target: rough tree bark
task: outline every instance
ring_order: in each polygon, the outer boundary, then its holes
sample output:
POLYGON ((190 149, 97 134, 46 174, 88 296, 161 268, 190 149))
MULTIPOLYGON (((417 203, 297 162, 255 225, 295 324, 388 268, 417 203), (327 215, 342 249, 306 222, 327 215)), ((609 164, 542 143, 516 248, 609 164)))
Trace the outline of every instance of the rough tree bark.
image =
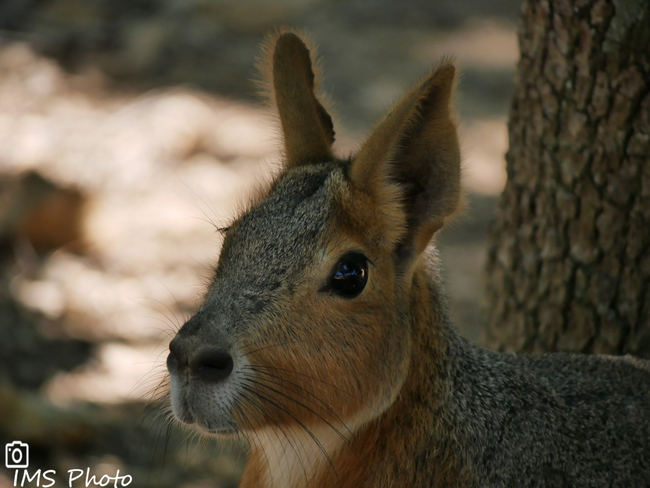
POLYGON ((508 179, 489 238, 486 304, 486 345, 501 350, 536 351, 560 350, 599 353, 628 353, 650 357, 650 2, 646 0, 526 0, 522 10, 523 22, 519 36, 521 55, 517 70, 516 90, 509 121, 510 152, 506 155, 508 179))

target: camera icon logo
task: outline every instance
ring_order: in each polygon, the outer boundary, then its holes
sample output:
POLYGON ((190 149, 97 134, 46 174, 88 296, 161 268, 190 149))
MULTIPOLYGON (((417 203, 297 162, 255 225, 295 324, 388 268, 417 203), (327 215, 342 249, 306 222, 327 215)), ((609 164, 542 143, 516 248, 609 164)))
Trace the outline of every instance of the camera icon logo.
POLYGON ((7 443, 5 447, 5 466, 9 469, 27 468, 29 464, 29 445, 20 441, 14 441, 10 443, 7 443))

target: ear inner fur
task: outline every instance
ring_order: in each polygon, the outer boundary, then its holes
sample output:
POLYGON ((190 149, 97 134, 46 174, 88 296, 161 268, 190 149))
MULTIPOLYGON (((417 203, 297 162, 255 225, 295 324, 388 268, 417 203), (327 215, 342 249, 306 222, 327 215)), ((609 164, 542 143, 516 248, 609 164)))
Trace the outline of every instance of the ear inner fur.
POLYGON ((315 162, 321 162, 331 158, 331 147, 334 141, 333 123, 330 116, 315 96, 315 77, 309 50, 300 38, 292 32, 287 32, 280 35, 275 44, 272 63, 273 88, 284 137, 287 168, 315 162))
POLYGON ((406 234, 400 250, 401 254, 412 256, 422 252, 435 232, 443 226, 444 218, 453 213, 457 205, 460 193, 460 154, 455 124, 452 119, 450 104, 455 84, 455 66, 448 62, 437 68, 421 83, 409 92, 377 126, 364 144, 350 167, 349 178, 356 187, 375 196, 384 208, 397 204, 386 199, 388 194, 394 195, 394 187, 399 186, 400 203, 406 213, 406 234))

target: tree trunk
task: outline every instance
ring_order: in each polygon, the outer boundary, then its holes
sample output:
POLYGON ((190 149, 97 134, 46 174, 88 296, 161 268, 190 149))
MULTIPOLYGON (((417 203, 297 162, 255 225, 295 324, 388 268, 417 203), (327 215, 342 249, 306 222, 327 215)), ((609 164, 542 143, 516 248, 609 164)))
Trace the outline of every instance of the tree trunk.
POLYGON ((519 36, 521 55, 517 70, 516 90, 509 122, 510 149, 506 157, 508 179, 489 238, 485 341, 489 347, 502 350, 533 351, 555 350, 598 353, 627 353, 650 357, 650 2, 646 0, 526 0, 522 9, 523 23, 519 36))

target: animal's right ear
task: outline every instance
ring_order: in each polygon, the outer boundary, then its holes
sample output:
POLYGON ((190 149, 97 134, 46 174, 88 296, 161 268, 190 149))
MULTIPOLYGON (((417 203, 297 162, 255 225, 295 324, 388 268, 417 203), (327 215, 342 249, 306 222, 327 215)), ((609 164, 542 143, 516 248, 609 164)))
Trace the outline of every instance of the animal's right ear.
POLYGON ((267 91, 269 96, 277 106, 284 140, 285 158, 285 167, 290 168, 310 163, 328 161, 332 156, 331 150, 335 135, 331 118, 316 96, 318 84, 312 65, 311 54, 304 41, 293 32, 282 32, 269 38, 266 43, 266 66, 262 66, 263 75, 271 78, 267 91))
POLYGON ((401 261, 408 263, 423 252, 435 232, 443 226, 444 222, 457 207, 460 195, 460 156, 458 139, 450 105, 452 101, 455 84, 455 65, 446 61, 410 91, 375 128, 350 165, 348 175, 354 186, 374 198, 376 208, 392 221, 391 228, 401 233, 396 251, 401 261))

